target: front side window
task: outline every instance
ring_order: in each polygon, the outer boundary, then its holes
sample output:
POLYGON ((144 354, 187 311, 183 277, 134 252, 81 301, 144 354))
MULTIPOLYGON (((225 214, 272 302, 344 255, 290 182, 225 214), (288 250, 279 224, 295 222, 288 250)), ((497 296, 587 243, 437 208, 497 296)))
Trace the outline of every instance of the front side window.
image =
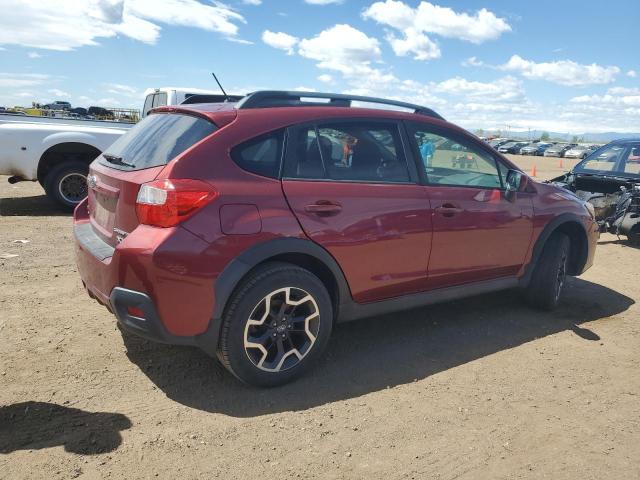
POLYGON ((288 155, 286 177, 323 179, 378 183, 379 182, 409 182, 410 178, 397 125, 393 123, 361 122, 350 122, 330 123, 297 128, 292 136, 293 145, 288 155))
POLYGON ((486 188, 502 188, 501 178, 498 168, 503 169, 503 177, 508 169, 500 163, 491 155, 478 148, 445 136, 422 130, 418 127, 414 130, 413 134, 420 156, 422 167, 427 179, 428 183, 440 185, 479 187, 486 188))

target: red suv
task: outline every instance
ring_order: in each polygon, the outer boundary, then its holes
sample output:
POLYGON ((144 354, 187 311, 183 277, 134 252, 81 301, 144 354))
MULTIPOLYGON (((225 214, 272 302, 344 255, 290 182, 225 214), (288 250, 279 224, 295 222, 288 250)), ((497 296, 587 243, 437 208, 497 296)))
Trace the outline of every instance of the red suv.
POLYGON ((89 295, 113 312, 122 328, 146 338, 171 344, 194 345, 219 358, 239 380, 266 387, 287 382, 315 363, 325 349, 334 323, 520 286, 531 304, 548 309, 556 307, 566 275, 578 275, 591 266, 598 234, 591 207, 567 190, 534 182, 499 153, 469 133, 449 123, 429 108, 388 100, 332 94, 260 91, 233 103, 191 105, 157 108, 92 163, 88 179, 89 195, 75 210, 74 225, 78 269, 89 295), (355 102, 366 102, 368 108, 355 108, 355 102))

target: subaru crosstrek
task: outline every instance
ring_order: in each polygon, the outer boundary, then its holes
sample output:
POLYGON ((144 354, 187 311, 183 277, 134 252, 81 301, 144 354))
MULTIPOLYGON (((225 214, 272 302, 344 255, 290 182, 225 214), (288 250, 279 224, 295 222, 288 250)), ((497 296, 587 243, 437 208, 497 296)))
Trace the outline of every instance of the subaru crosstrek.
POLYGON ((88 294, 112 311, 122 329, 158 342, 197 346, 217 357, 238 378, 252 385, 271 386, 292 380, 313 365, 324 351, 335 323, 518 286, 531 304, 549 310, 557 305, 567 275, 579 275, 592 264, 598 233, 591 206, 564 189, 535 182, 491 147, 426 107, 380 99, 316 93, 259 91, 235 103, 199 104, 158 108, 119 139, 90 165, 87 197, 74 211, 74 231, 78 269, 88 294))

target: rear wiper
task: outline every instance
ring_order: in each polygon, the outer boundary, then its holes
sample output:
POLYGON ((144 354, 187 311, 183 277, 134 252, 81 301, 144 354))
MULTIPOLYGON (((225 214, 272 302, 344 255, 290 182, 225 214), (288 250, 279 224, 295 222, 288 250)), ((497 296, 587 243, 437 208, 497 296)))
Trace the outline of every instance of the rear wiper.
POLYGON ((133 168, 135 167, 135 165, 124 161, 122 157, 106 153, 107 154, 103 154, 103 156, 108 162, 121 165, 127 166, 133 168))

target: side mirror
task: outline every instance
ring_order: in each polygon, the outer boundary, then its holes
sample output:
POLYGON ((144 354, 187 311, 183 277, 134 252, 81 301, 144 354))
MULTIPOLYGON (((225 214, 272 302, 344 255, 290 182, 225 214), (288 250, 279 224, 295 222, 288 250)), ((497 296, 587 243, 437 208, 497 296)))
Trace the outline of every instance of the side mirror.
POLYGON ((514 170, 509 170, 507 174, 505 187, 505 199, 511 202, 515 200, 516 196, 516 193, 522 190, 526 183, 526 178, 521 172, 514 170))

